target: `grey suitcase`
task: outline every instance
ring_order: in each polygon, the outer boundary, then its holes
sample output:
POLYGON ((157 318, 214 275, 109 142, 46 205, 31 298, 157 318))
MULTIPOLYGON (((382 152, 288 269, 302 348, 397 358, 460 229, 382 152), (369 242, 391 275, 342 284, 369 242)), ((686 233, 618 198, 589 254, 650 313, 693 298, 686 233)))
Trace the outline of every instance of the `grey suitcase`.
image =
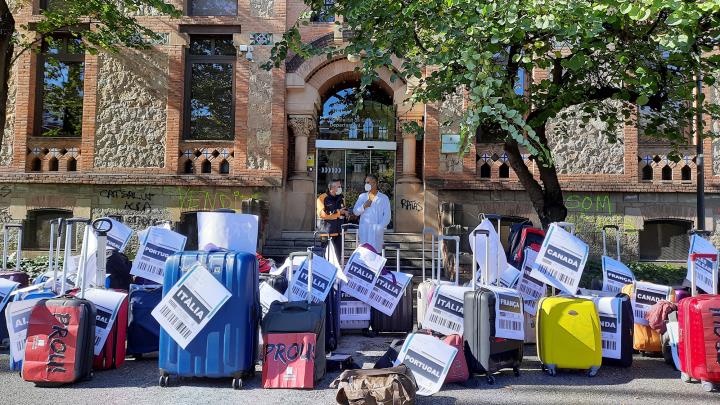
MULTIPOLYGON (((374 308, 371 311, 371 318, 370 323, 373 333, 408 333, 412 331, 414 326, 413 305, 412 279, 405 289, 404 293, 391 317, 374 308)), ((394 244, 386 243, 382 253, 384 258, 386 250, 395 250, 396 254, 396 271, 400 273, 400 248, 399 244, 394 244)))
MULTIPOLYGON (((470 374, 485 374, 489 384, 493 384, 495 380, 494 373, 503 369, 511 368, 516 376, 520 376, 519 369, 523 356, 524 342, 520 340, 505 339, 495 337, 495 320, 496 314, 495 309, 496 293, 483 287, 464 293, 464 337, 465 353, 470 374)), ((473 288, 475 285, 477 262, 473 257, 473 288)), ((475 230, 474 235, 482 235, 489 236, 489 231, 475 230)), ((485 258, 489 258, 489 247, 485 258)), ((486 261, 485 271, 487 272, 488 265, 486 261)), ((483 280, 488 280, 487 273, 483 280)))
MULTIPOLYGON (((314 365, 314 378, 316 382, 325 377, 326 369, 325 336, 325 317, 326 311, 325 302, 311 304, 312 268, 311 262, 308 267, 308 282, 309 292, 307 301, 273 302, 262 321, 262 334, 303 333, 316 333, 316 345, 314 365)), ((291 261, 294 256, 307 256, 310 262, 314 253, 310 252, 304 253, 293 253, 289 256, 291 261)))

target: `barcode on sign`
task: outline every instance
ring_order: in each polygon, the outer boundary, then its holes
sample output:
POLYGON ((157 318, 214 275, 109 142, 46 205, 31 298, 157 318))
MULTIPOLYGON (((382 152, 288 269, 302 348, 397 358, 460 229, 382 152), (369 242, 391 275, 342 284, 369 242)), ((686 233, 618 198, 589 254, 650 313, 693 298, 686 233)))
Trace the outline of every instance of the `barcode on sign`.
POLYGON ((644 310, 640 310, 636 309, 635 311, 634 309, 634 316, 635 318, 644 319, 645 317, 646 311, 644 310))
POLYGON ((459 333, 462 329, 462 325, 460 323, 444 318, 442 314, 439 313, 434 309, 429 318, 430 322, 443 327, 447 328, 451 330, 459 333))
POLYGON ((163 271, 162 267, 155 266, 145 261, 140 261, 138 265, 138 270, 139 270, 158 275, 162 275, 163 271))
POLYGON ((348 282, 348 286, 349 288, 358 292, 363 295, 367 295, 369 289, 361 285, 353 280, 349 280, 348 282))
POLYGON ((517 331, 521 330, 521 326, 522 328, 521 322, 517 321, 503 319, 499 319, 499 325, 501 329, 517 331))
POLYGON ((355 307, 341 306, 340 309, 340 314, 343 315, 360 315, 367 314, 369 311, 369 307, 361 306, 363 307, 355 307))
POLYGON ((539 267, 539 271, 544 274, 549 275, 561 282, 565 284, 572 285, 574 280, 570 277, 557 271, 554 269, 541 265, 539 267))
POLYGON ((23 352, 25 344, 25 341, 23 340, 21 340, 16 342, 16 351, 19 353, 23 352))
POLYGON ((608 290, 608 292, 620 292, 621 289, 620 288, 613 285, 608 284, 607 288, 608 290))
POLYGON ((378 294, 373 291, 370 295, 370 300, 374 301, 382 306, 386 308, 391 309, 393 304, 390 300, 385 299, 382 295, 378 294))
POLYGON ((97 336, 96 334, 94 342, 94 346, 97 346, 99 344, 100 340, 100 336, 97 336))
POLYGON ((169 306, 166 305, 161 309, 160 313, 181 336, 186 339, 190 336, 191 330, 179 319, 177 315, 173 314, 169 306))
POLYGON ((696 274, 697 278, 697 284, 712 285, 712 280, 704 274, 696 274))
POLYGON ((617 348, 617 342, 615 341, 602 339, 602 349, 605 350, 610 350, 615 351, 617 348))
POLYGON ((521 283, 518 289, 520 293, 526 296, 532 297, 532 299, 536 299, 540 298, 542 294, 540 291, 530 288, 525 284, 521 283))
POLYGON ((295 286, 292 288, 292 292, 294 295, 300 297, 302 301, 303 300, 307 298, 307 291, 301 287, 295 286))

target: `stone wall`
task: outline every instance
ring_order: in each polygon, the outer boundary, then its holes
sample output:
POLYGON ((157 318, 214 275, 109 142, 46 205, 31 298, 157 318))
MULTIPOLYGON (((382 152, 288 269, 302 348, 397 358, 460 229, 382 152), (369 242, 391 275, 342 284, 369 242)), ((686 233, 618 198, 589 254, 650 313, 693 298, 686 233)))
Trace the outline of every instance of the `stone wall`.
POLYGON ((609 143, 608 137, 600 132, 607 125, 595 117, 583 128, 581 127, 582 121, 578 106, 569 109, 570 117, 567 121, 557 117, 548 124, 547 131, 548 142, 559 174, 622 174, 624 170, 624 129, 621 125, 616 132, 617 139, 616 143, 609 143))
POLYGON ((251 17, 264 18, 271 18, 275 16, 275 12, 274 10, 275 4, 275 0, 250 0, 250 11, 251 17))
POLYGON ((17 71, 14 66, 10 69, 10 74, 8 78, 8 95, 6 107, 6 116, 5 127, 3 128, 2 141, 0 144, 0 166, 7 166, 12 163, 14 135, 15 115, 17 89, 16 84, 16 75, 17 71))
POLYGON ((154 49, 146 51, 124 50, 118 54, 102 54, 99 59, 97 90, 97 98, 95 167, 163 167, 165 154, 168 86, 168 55, 154 49))
POLYGON ((248 132, 246 166, 250 169, 266 170, 271 168, 271 141, 272 119, 273 73, 265 70, 260 67, 270 57, 270 48, 266 46, 256 46, 254 53, 255 61, 250 64, 250 71, 248 95, 248 119, 247 124, 248 132))

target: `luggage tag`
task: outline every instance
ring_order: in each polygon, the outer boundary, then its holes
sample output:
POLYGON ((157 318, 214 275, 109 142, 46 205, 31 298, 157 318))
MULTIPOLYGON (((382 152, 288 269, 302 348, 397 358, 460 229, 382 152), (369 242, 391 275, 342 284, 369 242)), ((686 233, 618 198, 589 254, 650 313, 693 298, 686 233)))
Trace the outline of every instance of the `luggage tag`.
POLYGON ((428 396, 432 395, 440 390, 445 380, 456 355, 457 355, 458 349, 430 335, 418 333, 412 333, 408 337, 400 350, 397 358, 394 363, 394 367, 404 363, 412 372, 418 386, 417 395, 428 396))
MULTIPOLYGON (((698 258, 695 262, 695 280, 697 288, 709 293, 713 291, 713 261, 707 258, 698 258)), ((715 255, 719 253, 711 242, 697 234, 691 235, 690 247, 687 262, 687 270, 686 280, 691 281, 691 272, 693 267, 691 261, 691 254, 710 254, 715 255)))
POLYGON ((363 247, 358 247, 353 253, 345 267, 344 272, 348 281, 342 287, 342 291, 355 298, 371 305, 370 299, 370 295, 380 274, 386 263, 387 259, 368 249, 363 247))
POLYGON ((391 316, 394 312, 399 302, 402 298, 405 290, 412 279, 412 275, 399 272, 390 272, 379 276, 369 296, 369 304, 374 308, 386 315, 391 316))
POLYGON ((547 289, 545 283, 542 282, 531 276, 532 268, 538 253, 534 250, 530 248, 526 248, 524 254, 524 258, 522 266, 522 271, 517 286, 517 291, 524 297, 524 311, 531 315, 535 316, 537 312, 537 306, 539 299, 545 296, 547 289))
POLYGON ((602 258, 603 284, 602 290, 613 293, 619 293, 624 286, 628 284, 632 284, 635 280, 633 272, 621 262, 604 255, 602 258))
POLYGON ((5 311, 7 328, 9 333, 10 345, 10 355, 14 362, 18 363, 23 360, 24 356, 27 332, 30 315, 34 307, 41 298, 28 300, 8 302, 7 307, 5 311))
MULTIPOLYGON (((322 257, 312 254, 312 301, 315 303, 324 302, 334 285, 337 274, 337 268, 322 257)), ((286 294, 289 301, 306 301, 308 297, 308 263, 306 259, 302 264, 299 270, 293 272, 286 294)))
POLYGON ((494 292, 496 297, 495 302, 495 337, 516 340, 524 340, 525 336, 524 327, 524 320, 523 299, 517 291, 507 288, 492 286, 483 286, 483 288, 494 292))
POLYGON ((94 349, 94 353, 96 356, 100 354, 111 331, 116 319, 119 308, 123 301, 127 297, 126 293, 112 290, 98 289, 93 288, 86 291, 84 298, 92 302, 96 308, 95 336, 94 349))
POLYGON ((137 276, 160 283, 163 283, 165 262, 169 256, 184 249, 187 238, 180 234, 173 231, 157 227, 150 227, 137 253, 130 272, 133 275, 137 276))
POLYGON ((371 316, 371 306, 341 291, 340 312, 340 328, 353 329, 357 326, 361 328, 367 327, 367 321, 369 321, 371 316))
POLYGON ((621 359, 622 320, 620 316, 621 311, 620 307, 621 301, 614 296, 609 296, 595 295, 590 291, 581 289, 581 298, 585 298, 593 301, 598 312, 601 329, 601 341, 603 357, 614 359, 621 359))
POLYGON ((671 287, 640 281, 635 283, 634 292, 631 297, 632 307, 633 305, 634 323, 648 326, 649 322, 644 317, 653 305, 662 300, 669 300, 671 295, 672 290, 671 287))
POLYGON ((574 294, 577 290, 589 253, 589 248, 587 244, 554 222, 550 226, 533 266, 531 276, 536 279, 570 294, 574 294))
POLYGON ((196 262, 190 268, 167 293, 151 313, 161 326, 179 346, 185 349, 188 345, 211 320, 232 295, 209 271, 202 263, 196 262))
POLYGON ((10 297, 20 284, 16 282, 6 279, 0 278, 0 310, 2 310, 8 301, 9 301, 10 297))
POLYGON ((454 334, 463 335, 464 329, 464 293, 473 289, 470 287, 465 287, 450 285, 438 285, 426 311, 425 318, 422 323, 423 328, 427 328, 444 335, 450 335, 454 334))
POLYGON ((262 316, 264 317, 267 313, 272 303, 277 301, 280 302, 288 302, 287 298, 281 293, 276 290, 266 282, 262 282, 259 286, 260 302, 262 309, 262 316))
POLYGON ((502 287, 510 288, 514 288, 520 276, 520 271, 510 264, 507 264, 507 267, 502 272, 500 276, 499 282, 502 287))

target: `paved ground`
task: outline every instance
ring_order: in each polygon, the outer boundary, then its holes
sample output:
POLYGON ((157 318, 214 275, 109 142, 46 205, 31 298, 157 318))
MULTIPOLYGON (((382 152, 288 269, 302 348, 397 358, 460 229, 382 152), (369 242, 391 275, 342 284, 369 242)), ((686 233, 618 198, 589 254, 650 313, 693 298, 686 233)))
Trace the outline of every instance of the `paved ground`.
MULTIPOLYGON (((497 385, 489 386, 482 379, 476 388, 450 384, 433 397, 419 399, 420 404, 472 404, 481 403, 504 404, 562 404, 640 403, 649 404, 672 403, 720 403, 720 393, 705 393, 698 384, 683 384, 678 377, 678 373, 660 359, 636 357, 633 366, 628 369, 604 367, 594 379, 577 372, 562 372, 558 377, 551 377, 540 371, 534 347, 528 345, 521 376, 517 378, 510 372, 497 375, 497 385)), ((93 380, 70 387, 55 389, 37 388, 21 379, 16 372, 8 371, 8 354, 0 354, 0 404, 134 404, 181 404, 210 403, 215 404, 234 403, 263 405, 274 404, 334 404, 335 390, 326 388, 338 373, 329 374, 315 390, 266 390, 259 388, 260 380, 259 376, 250 381, 241 392, 230 389, 230 380, 182 380, 181 385, 168 388, 158 388, 157 359, 130 360, 119 370, 96 373, 93 380)), ((338 352, 351 353, 359 364, 369 369, 393 337, 366 338, 359 336, 343 337, 338 352)))

